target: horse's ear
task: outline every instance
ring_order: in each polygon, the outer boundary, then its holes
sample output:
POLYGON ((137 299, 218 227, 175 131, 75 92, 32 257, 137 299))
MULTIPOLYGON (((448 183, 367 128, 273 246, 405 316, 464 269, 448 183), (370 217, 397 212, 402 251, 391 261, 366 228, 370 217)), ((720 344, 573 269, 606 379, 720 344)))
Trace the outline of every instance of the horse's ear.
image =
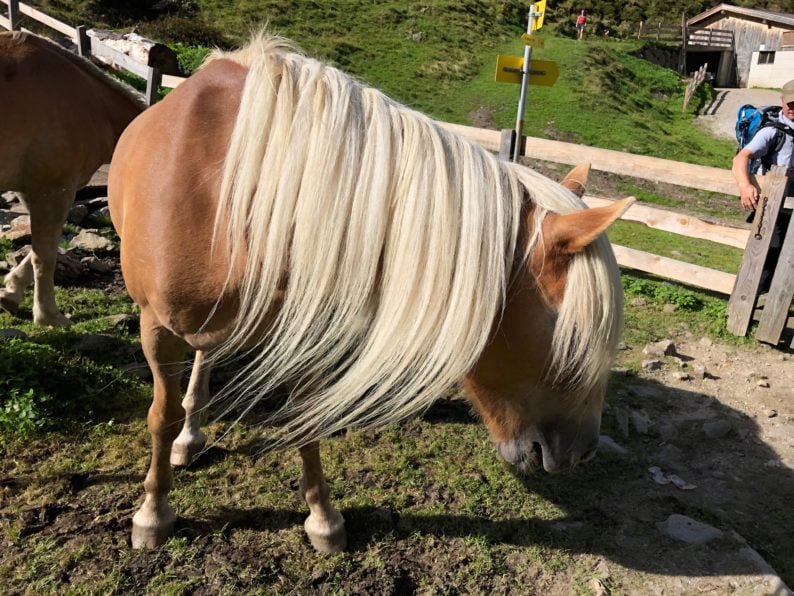
POLYGON ((547 246, 560 253, 569 254, 577 253, 590 244, 629 208, 635 201, 635 197, 628 197, 603 207, 586 209, 563 215, 549 213, 544 222, 544 239, 547 246))
POLYGON ((590 168, 590 162, 583 162, 572 169, 563 179, 560 183, 563 186, 568 189, 581 198, 585 194, 590 168))

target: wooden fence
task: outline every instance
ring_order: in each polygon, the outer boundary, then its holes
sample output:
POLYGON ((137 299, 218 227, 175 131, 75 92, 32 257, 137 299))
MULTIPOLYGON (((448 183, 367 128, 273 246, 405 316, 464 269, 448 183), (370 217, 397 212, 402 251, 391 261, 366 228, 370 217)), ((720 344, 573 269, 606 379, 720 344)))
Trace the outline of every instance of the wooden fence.
MULTIPOLYGON (((698 239, 702 239, 746 250, 738 275, 721 271, 613 244, 613 249, 621 266, 730 296, 728 328, 735 335, 745 335, 754 316, 760 319, 756 339, 777 345, 784 327, 794 328, 794 319, 789 321, 789 311, 794 295, 794 227, 788 235, 762 312, 757 310, 761 270, 769 247, 770 231, 781 208, 794 209, 794 197, 785 197, 786 173, 785 169, 774 169, 771 173, 757 179, 768 204, 762 211, 761 234, 754 234, 746 227, 727 225, 636 202, 624 215, 622 219, 640 223, 650 228, 698 239)), ((524 140, 522 153, 525 157, 573 165, 589 160, 593 169, 686 187, 732 195, 738 193, 731 170, 696 165, 549 140, 528 137, 524 140)), ((509 145, 505 139, 512 131, 498 132, 459 125, 440 123, 496 153, 509 145)), ((590 206, 599 206, 613 200, 585 195, 584 200, 590 206)))
POLYGON ((7 17, 0 15, 0 26, 8 30, 19 30, 32 32, 22 26, 24 16, 59 33, 73 42, 77 48, 80 55, 85 57, 92 56, 116 69, 122 69, 147 80, 146 99, 149 106, 156 101, 160 87, 175 88, 185 79, 173 71, 167 71, 156 61, 145 64, 138 61, 112 47, 95 36, 84 26, 73 27, 49 16, 33 7, 16 0, 0 0, 0 3, 7 5, 7 17))
POLYGON ((635 35, 637 39, 650 39, 660 41, 681 41, 683 38, 683 28, 679 25, 674 25, 659 23, 654 24, 641 21, 639 24, 635 35))
MULTIPOLYGON (((522 153, 525 157, 572 165, 589 161, 593 169, 686 187, 732 195, 737 192, 731 170, 696 165, 543 139, 528 137, 522 141, 522 153)), ((622 266, 727 295, 740 288, 743 293, 738 302, 742 305, 741 324, 733 323, 733 332, 744 335, 756 304, 754 292, 758 283, 754 268, 743 264, 738 285, 736 275, 613 244, 618 263, 622 266)), ((8 29, 19 29, 20 13, 59 32, 74 41, 82 55, 92 54, 147 80, 147 100, 156 101, 158 86, 174 88, 184 81, 183 77, 162 74, 155 66, 140 63, 104 43, 96 37, 90 37, 83 27, 74 27, 64 24, 17 0, 0 0, 8 6, 8 18, 0 16, 0 25, 8 29)), ((695 238, 703 239, 737 248, 754 247, 754 239, 746 228, 721 224, 636 202, 624 215, 623 219, 643 224, 651 228, 695 238)), ((438 123, 498 154, 504 143, 502 132, 446 123, 438 123)), ((794 286, 794 270, 791 284, 780 283, 779 304, 771 308, 785 324, 794 286)), ((783 187, 775 178, 770 186, 779 189, 776 206, 778 211, 784 203, 787 208, 794 208, 794 198, 782 197, 783 187)), ((611 200, 585 195, 584 200, 590 206, 602 205, 611 200)), ((790 262, 794 265, 794 234, 791 234, 790 262)), ((762 251, 753 249, 754 256, 768 250, 768 238, 762 251)), ((664 30, 660 23, 655 30, 659 40, 664 30)), ((766 341, 771 341, 775 331, 769 331, 766 341)), ((765 188, 770 187, 769 183, 762 180, 765 188)), ((652 35, 647 27, 644 34, 652 35)))
POLYGON ((707 72, 707 63, 704 63, 688 80, 683 101, 682 112, 686 111, 689 102, 700 84, 705 80, 707 72))

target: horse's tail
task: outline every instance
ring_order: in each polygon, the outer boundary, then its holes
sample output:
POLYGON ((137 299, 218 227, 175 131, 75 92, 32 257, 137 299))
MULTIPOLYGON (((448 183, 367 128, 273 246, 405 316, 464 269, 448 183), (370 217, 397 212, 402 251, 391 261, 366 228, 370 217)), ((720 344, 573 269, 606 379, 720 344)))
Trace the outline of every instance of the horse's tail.
POLYGON ((224 168, 215 232, 226 236, 231 263, 246 262, 241 288, 239 318, 229 340, 216 351, 214 358, 230 355, 254 339, 279 299, 277 316, 249 363, 225 393, 237 395, 229 404, 247 410, 277 386, 286 383, 293 388, 289 401, 272 419, 284 423, 275 445, 304 443, 352 425, 376 425, 395 421, 422 409, 470 370, 486 344, 502 306, 517 235, 522 196, 515 178, 489 154, 333 68, 287 50, 282 40, 261 36, 239 54, 229 56, 249 69, 224 168))

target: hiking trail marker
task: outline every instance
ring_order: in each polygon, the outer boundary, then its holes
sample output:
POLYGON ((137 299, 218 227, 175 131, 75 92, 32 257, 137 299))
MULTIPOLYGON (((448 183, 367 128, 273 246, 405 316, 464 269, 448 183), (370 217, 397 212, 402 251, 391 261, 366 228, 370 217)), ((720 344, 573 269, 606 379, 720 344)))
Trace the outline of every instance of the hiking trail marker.
MULTIPOLYGON (((542 27, 546 9, 546 0, 540 0, 531 5, 528 15, 527 32, 520 37, 525 44, 523 59, 515 56, 501 55, 497 56, 495 81, 509 83, 521 83, 521 88, 517 112, 516 125, 514 131, 510 131, 511 138, 507 155, 502 152, 502 157, 517 162, 521 152, 525 108, 530 78, 532 84, 544 86, 552 86, 557 80, 559 73, 556 62, 545 60, 531 60, 532 47, 544 47, 544 41, 532 34, 542 27)), ((503 142, 503 147, 507 147, 507 143, 503 142)))

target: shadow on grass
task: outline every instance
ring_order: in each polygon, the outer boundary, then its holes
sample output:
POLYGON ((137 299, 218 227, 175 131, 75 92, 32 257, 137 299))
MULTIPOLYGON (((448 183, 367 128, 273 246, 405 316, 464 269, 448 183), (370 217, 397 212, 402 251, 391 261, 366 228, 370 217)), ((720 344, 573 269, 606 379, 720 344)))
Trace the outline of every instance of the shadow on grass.
MULTIPOLYGON (((569 473, 553 476, 542 473, 521 480, 526 490, 551 502, 563 515, 556 519, 493 519, 485 515, 449 513, 428 515, 376 506, 344 509, 351 552, 365 552, 375 543, 390 537, 404 540, 416 534, 455 537, 480 537, 490 544, 522 547, 541 546, 573 553, 600 554, 625 567, 651 573, 678 576, 763 575, 763 569, 747 552, 749 547, 756 550, 788 584, 794 582, 794 473, 782 463, 776 451, 762 439, 761 429, 754 419, 719 402, 715 397, 635 379, 625 383, 605 414, 603 432, 624 442, 628 453, 601 452, 595 460, 569 473), (705 544, 690 544, 665 536, 658 527, 673 514, 681 514, 720 529, 723 536, 705 544), (642 410, 653 422, 645 434, 633 432, 623 437, 614 412, 642 410), (658 465, 666 474, 676 474, 697 487, 693 490, 682 490, 672 484, 658 485, 647 468, 658 465), (704 424, 726 420, 731 429, 723 436, 711 439, 703 431, 704 424), (674 427, 674 434, 661 437, 662 427, 674 427)), ((237 527, 267 531, 302 523, 304 515, 291 510, 238 509, 228 508, 201 522, 185 520, 182 528, 190 534, 206 534, 237 527)), ((430 422, 474 422, 468 403, 452 400, 439 403, 424 416, 430 422)), ((770 422, 785 433, 787 421, 770 422)), ((505 500, 524 497, 504 493, 505 500)))

